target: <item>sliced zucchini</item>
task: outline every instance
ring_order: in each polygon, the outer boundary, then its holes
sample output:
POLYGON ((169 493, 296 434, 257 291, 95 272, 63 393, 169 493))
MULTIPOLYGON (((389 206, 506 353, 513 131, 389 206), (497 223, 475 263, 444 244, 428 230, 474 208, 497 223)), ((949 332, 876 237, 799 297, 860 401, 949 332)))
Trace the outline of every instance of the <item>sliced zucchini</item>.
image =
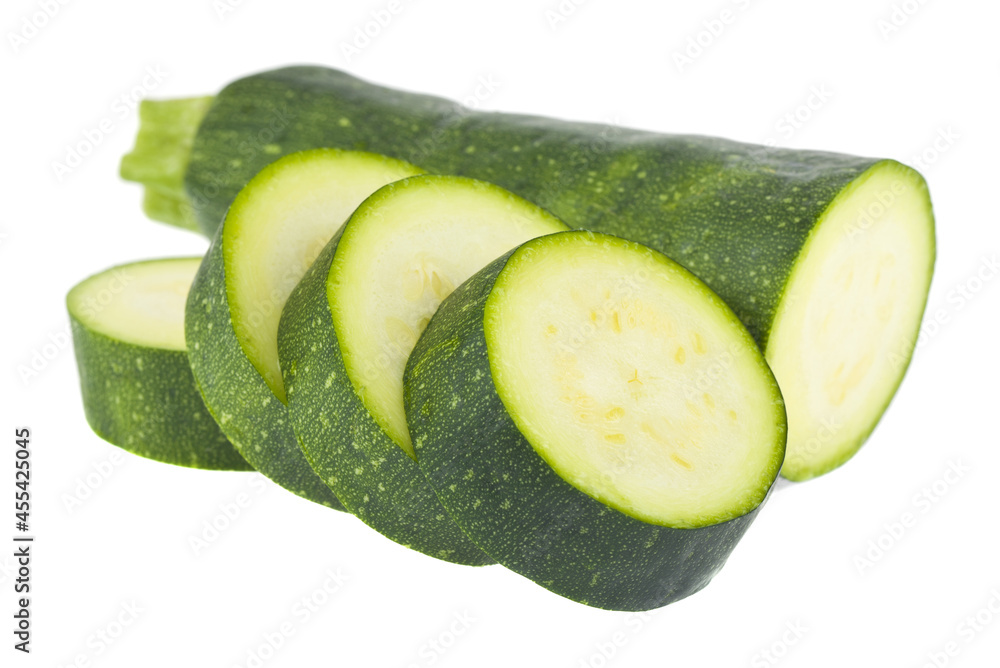
POLYGON ((701 589, 721 567, 763 503, 782 465, 786 432, 785 410, 777 384, 754 341, 730 309, 697 278, 656 251, 618 238, 584 232, 567 232, 534 239, 490 264, 445 299, 411 354, 405 372, 405 406, 418 463, 456 523, 486 552, 504 565, 563 596, 603 609, 640 610, 666 605, 701 589))
POLYGON ((277 353, 277 332, 280 313, 289 294, 327 242, 362 201, 385 183, 422 172, 411 164, 369 153, 328 149, 316 149, 286 156, 268 166, 246 185, 231 206, 196 277, 187 305, 186 329, 191 367, 209 410, 243 456, 260 472, 297 495, 334 508, 343 508, 329 488, 313 473, 297 442, 290 423, 277 353))
POLYGON ((137 455, 172 464, 196 468, 245 471, 253 469, 231 445, 204 406, 188 365, 183 324, 185 299, 202 258, 178 258, 131 263, 106 270, 79 283, 68 294, 67 301, 86 417, 93 430, 103 439, 137 455))
POLYGON ((821 475, 845 462, 859 449, 888 405, 907 368, 929 290, 934 261, 934 217, 926 183, 918 173, 894 161, 823 152, 749 145, 714 137, 665 134, 468 109, 456 114, 453 101, 379 86, 326 67, 296 66, 252 74, 228 85, 216 97, 204 119, 177 110, 173 126, 161 119, 142 127, 131 160, 146 167, 135 179, 157 188, 157 167, 191 160, 184 179, 202 229, 210 235, 235 193, 271 156, 262 153, 231 167, 230 146, 268 132, 286 106, 315 122, 294 125, 281 134, 279 149, 284 152, 318 146, 359 146, 418 163, 434 173, 460 174, 493 182, 545 208, 573 227, 603 232, 638 241, 670 256, 702 279, 734 310, 766 353, 788 402, 790 431, 785 476, 797 481, 821 475), (168 138, 196 133, 192 148, 168 138), (813 345, 820 329, 836 346, 813 345), (197 117, 198 129, 187 127, 197 117))
POLYGON ((402 378, 407 357, 439 303, 460 283, 498 256, 526 240, 567 228, 550 214, 494 185, 461 177, 416 176, 383 187, 364 202, 319 257, 286 304, 279 329, 279 351, 292 422, 310 462, 347 508, 369 525, 399 543, 440 559, 473 565, 493 562, 453 524, 415 463, 404 411, 402 378))

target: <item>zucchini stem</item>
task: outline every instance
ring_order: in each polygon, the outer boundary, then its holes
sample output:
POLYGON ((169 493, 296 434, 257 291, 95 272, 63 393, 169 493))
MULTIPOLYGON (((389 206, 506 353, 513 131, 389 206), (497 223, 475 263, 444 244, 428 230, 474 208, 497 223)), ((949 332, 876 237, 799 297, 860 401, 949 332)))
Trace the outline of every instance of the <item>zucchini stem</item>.
POLYGON ((184 188, 184 178, 188 165, 195 136, 214 98, 210 96, 163 100, 143 100, 139 109, 140 125, 133 150, 122 158, 119 172, 123 179, 141 184, 144 188, 143 210, 152 219, 191 231, 199 231, 193 208, 184 188))

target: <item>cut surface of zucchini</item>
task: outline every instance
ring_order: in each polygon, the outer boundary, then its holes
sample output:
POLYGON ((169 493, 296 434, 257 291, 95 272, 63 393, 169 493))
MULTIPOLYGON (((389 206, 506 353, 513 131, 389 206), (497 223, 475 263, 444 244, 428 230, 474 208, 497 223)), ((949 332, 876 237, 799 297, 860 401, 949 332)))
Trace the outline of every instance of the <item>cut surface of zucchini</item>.
POLYGON ((789 438, 782 476, 794 480, 806 480, 834 469, 853 456, 876 425, 906 371, 913 344, 913 332, 918 330, 927 298, 935 254, 933 219, 925 184, 916 172, 892 163, 880 163, 836 198, 813 230, 797 260, 775 318, 765 355, 788 401, 789 438))

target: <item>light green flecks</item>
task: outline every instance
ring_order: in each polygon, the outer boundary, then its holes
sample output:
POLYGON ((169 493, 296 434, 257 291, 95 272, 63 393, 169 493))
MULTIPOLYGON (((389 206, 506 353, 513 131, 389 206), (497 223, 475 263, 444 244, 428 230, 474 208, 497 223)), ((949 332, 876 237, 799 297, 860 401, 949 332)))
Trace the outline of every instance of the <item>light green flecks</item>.
POLYGON ((412 459, 388 437, 366 411, 345 370, 327 302, 326 281, 335 245, 324 250, 289 299, 279 335, 279 351, 283 367, 296 362, 298 370, 294 376, 286 374, 286 383, 296 389, 290 394, 290 414, 302 446, 314 468, 349 509, 367 524, 400 544, 432 556, 460 563, 482 565, 491 561, 451 521, 412 459))
POLYGON ((281 153, 281 146, 273 143, 268 143, 263 148, 264 152, 271 155, 277 155, 281 153))
POLYGON ((349 118, 345 117, 340 117, 338 120, 338 125, 345 128, 351 126, 352 124, 349 118))

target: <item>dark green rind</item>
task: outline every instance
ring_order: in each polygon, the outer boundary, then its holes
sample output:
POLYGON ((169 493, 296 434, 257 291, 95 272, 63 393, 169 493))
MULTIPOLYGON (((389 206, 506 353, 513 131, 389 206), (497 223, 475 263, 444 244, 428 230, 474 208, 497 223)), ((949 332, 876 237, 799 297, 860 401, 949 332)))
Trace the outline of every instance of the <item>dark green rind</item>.
POLYGON ((495 183, 550 211, 573 227, 608 233, 640 242, 666 254, 703 280, 728 303, 763 349, 789 273, 810 230, 837 194, 880 160, 831 153, 771 148, 700 136, 666 135, 614 127, 508 114, 476 112, 440 98, 394 90, 365 82, 342 72, 320 67, 298 66, 261 73, 230 83, 215 99, 195 138, 185 185, 201 227, 210 237, 239 189, 265 165, 289 152, 322 146, 367 150, 409 161, 432 172, 469 176, 495 183))
POLYGON ((643 522, 604 505, 570 485, 550 468, 520 433, 506 411, 492 381, 484 332, 484 310, 487 297, 513 250, 480 271, 445 299, 410 355, 404 378, 407 417, 419 465, 446 509, 475 543, 505 566, 560 595, 591 606, 615 610, 646 610, 666 605, 701 590, 721 568, 761 508, 717 525, 694 529, 674 529, 643 522))
POLYGON ((254 470, 232 446, 207 410, 196 387, 185 352, 137 345, 122 342, 90 329, 70 313, 70 320, 86 418, 94 432, 103 439, 134 454, 165 463, 199 469, 246 471, 254 470))
POLYGON ((221 240, 224 227, 220 228, 194 280, 186 306, 185 329, 190 367, 206 405, 224 433, 249 463, 262 474, 286 489, 302 497, 338 510, 345 510, 333 493, 313 471, 303 454, 294 435, 287 407, 276 397, 245 354, 233 330, 225 282, 225 272, 221 240))
POLYGON ((474 545, 448 515, 416 464, 375 422, 356 393, 346 371, 333 323, 326 291, 327 278, 341 235, 339 231, 318 257, 285 303, 279 327, 278 347, 292 425, 309 462, 347 508, 368 525, 401 545, 446 561, 470 565, 484 565, 496 563, 474 545))

